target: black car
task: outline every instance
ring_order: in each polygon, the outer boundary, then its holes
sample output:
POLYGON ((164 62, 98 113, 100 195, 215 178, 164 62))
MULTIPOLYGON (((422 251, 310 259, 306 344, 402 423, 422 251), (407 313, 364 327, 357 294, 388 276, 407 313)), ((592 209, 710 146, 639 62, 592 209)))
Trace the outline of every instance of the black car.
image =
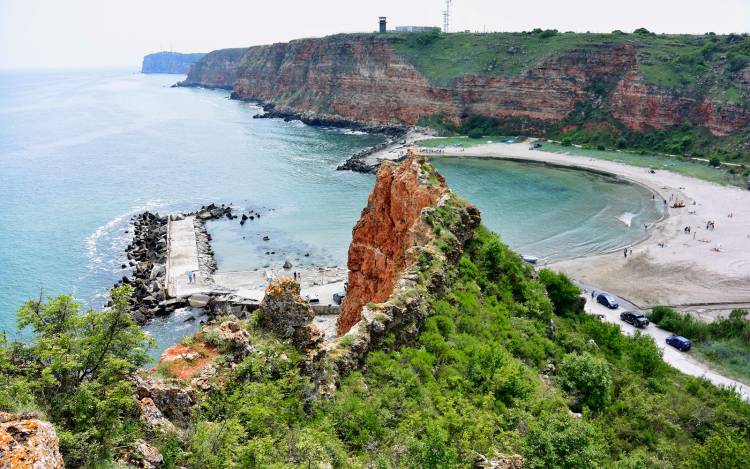
POLYGON ((611 309, 615 309, 619 308, 619 303, 615 297, 608 293, 601 293, 596 296, 597 302, 611 309))
POLYGON ((639 311, 625 311, 620 314, 620 319, 638 328, 644 328, 648 326, 649 322, 645 315, 639 311))
POLYGON ((676 348, 681 351, 686 352, 691 349, 691 341, 685 337, 672 335, 666 338, 666 343, 676 348))

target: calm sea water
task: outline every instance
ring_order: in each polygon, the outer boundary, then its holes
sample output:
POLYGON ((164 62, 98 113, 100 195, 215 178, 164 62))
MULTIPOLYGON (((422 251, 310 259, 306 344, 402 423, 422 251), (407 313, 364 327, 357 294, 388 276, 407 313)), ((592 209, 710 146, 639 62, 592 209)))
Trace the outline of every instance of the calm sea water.
MULTIPOLYGON (((213 201, 261 211, 263 217, 242 227, 234 220, 210 223, 220 270, 247 270, 288 258, 318 265, 344 264, 352 227, 365 204, 374 179, 371 175, 335 171, 335 167, 353 153, 380 141, 379 137, 315 128, 279 120, 253 119, 257 107, 227 99, 227 92, 169 87, 183 77, 172 75, 145 75, 116 71, 0 73, 0 330, 15 332, 15 312, 19 304, 43 290, 46 295, 72 291, 83 304, 100 307, 110 286, 127 271, 121 270, 129 217, 145 209, 161 212, 190 210, 213 201), (262 233, 272 237, 269 243, 258 242, 262 233), (277 256, 265 256, 267 250, 276 250, 277 256)), ((582 172, 467 159, 438 161, 438 167, 457 191, 481 207, 486 223, 517 249, 543 257, 569 257, 615 248, 640 237, 642 224, 659 216, 645 190, 582 172), (632 228, 617 219, 628 213, 633 217, 632 228)), ((194 325, 182 322, 187 313, 148 327, 163 346, 190 332, 194 325)))

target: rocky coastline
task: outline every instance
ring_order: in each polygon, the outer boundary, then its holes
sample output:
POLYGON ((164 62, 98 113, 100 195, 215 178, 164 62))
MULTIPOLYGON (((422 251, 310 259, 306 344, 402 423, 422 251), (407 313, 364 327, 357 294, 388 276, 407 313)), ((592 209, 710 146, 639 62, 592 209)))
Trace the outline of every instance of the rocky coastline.
POLYGON ((240 218, 232 212, 232 206, 210 204, 192 212, 164 216, 147 211, 133 216, 127 232, 132 231, 132 241, 126 248, 128 263, 121 266, 124 270, 129 267, 133 270, 130 275, 125 275, 116 283, 115 287, 127 284, 133 288, 133 295, 131 299, 132 314, 137 323, 141 325, 156 317, 168 315, 178 309, 189 305, 186 298, 171 298, 167 291, 166 271, 168 250, 168 224, 171 216, 172 221, 179 220, 187 216, 195 215, 196 237, 198 247, 200 271, 206 274, 212 274, 216 269, 216 263, 210 243, 211 237, 205 226, 205 221, 225 217, 231 219, 240 218))
POLYGON ((343 171, 347 170, 356 172, 372 174, 376 174, 380 164, 378 163, 374 164, 367 162, 367 158, 372 155, 386 149, 394 143, 390 140, 371 147, 356 153, 336 168, 339 171, 343 171))

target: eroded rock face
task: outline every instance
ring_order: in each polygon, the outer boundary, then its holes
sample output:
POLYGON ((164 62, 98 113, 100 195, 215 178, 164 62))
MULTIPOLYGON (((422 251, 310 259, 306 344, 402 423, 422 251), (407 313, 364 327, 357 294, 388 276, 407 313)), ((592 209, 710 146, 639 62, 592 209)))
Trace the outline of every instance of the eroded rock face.
POLYGON ((158 410, 171 422, 178 427, 183 429, 189 426, 193 405, 197 402, 197 395, 195 389, 177 382, 167 382, 154 377, 148 377, 144 378, 136 375, 134 379, 138 399, 142 402, 145 398, 149 398, 158 410))
POLYGON ((348 289, 338 321, 338 334, 344 334, 361 319, 361 307, 370 302, 378 303, 386 301, 393 292, 396 281, 406 266, 414 262, 414 256, 409 256, 409 251, 414 245, 428 240, 432 229, 422 221, 421 215, 423 208, 435 206, 439 199, 448 192, 444 179, 436 173, 423 171, 421 158, 411 156, 398 166, 391 164, 385 165, 380 169, 375 186, 368 199, 368 203, 353 231, 353 237, 348 253, 348 289))
MULTIPOLYGON (((491 74, 467 74, 447 85, 437 85, 431 82, 397 51, 387 37, 377 35, 353 34, 301 40, 242 49, 230 49, 213 52, 194 65, 185 83, 233 88, 233 97, 267 104, 274 116, 294 116, 311 123, 355 123, 371 127, 416 125, 424 116, 440 115, 445 121, 454 123, 471 114, 500 118, 519 118, 517 131, 525 133, 544 133, 546 127, 558 123, 584 102, 613 113, 625 126, 636 131, 664 128, 685 123, 707 127, 714 135, 728 135, 747 130, 750 125, 750 107, 737 104, 721 103, 687 90, 677 91, 646 84, 642 78, 639 49, 635 43, 610 41, 594 42, 555 54, 516 76, 502 76, 491 74)), ((742 71, 736 78, 737 87, 746 87, 750 80, 750 72, 742 71)))
POLYGON ((64 464, 59 451, 59 440, 51 423, 39 420, 32 415, 17 415, 0 412, 0 469, 52 469, 63 468, 64 464))
POLYGON ((285 338, 290 338, 294 336, 296 331, 311 322, 314 316, 314 312, 309 304, 300 297, 300 285, 292 279, 287 277, 279 277, 269 283, 259 310, 261 324, 285 338))

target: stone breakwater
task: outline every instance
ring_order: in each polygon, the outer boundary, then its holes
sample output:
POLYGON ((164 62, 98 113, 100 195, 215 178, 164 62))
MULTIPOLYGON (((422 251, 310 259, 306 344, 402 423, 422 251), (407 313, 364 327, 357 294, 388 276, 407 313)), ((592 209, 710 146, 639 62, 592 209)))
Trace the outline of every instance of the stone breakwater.
POLYGON ((211 237, 205 226, 205 221, 225 217, 229 219, 239 218, 230 206, 211 204, 193 212, 164 216, 147 211, 133 216, 128 232, 132 229, 132 242, 126 247, 127 265, 123 263, 122 268, 132 268, 131 275, 123 277, 114 287, 126 284, 131 286, 134 291, 131 300, 131 308, 132 314, 137 323, 142 324, 155 317, 168 315, 178 308, 189 306, 186 298, 170 298, 167 289, 168 225, 171 217, 172 221, 183 219, 187 216, 195 216, 196 243, 200 270, 203 275, 210 276, 216 269, 216 263, 210 243, 211 237))

